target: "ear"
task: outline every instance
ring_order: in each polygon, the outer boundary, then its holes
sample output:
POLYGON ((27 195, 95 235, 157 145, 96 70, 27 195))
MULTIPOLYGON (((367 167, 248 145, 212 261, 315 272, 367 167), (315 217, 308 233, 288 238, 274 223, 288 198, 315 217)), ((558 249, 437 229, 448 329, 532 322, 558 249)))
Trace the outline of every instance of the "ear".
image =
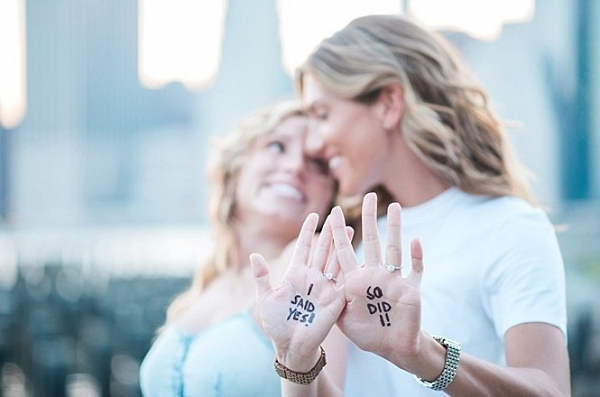
POLYGON ((402 88, 399 84, 390 84, 384 87, 383 87, 378 99, 381 120, 383 128, 387 131, 388 130, 398 131, 404 110, 404 92, 402 88))

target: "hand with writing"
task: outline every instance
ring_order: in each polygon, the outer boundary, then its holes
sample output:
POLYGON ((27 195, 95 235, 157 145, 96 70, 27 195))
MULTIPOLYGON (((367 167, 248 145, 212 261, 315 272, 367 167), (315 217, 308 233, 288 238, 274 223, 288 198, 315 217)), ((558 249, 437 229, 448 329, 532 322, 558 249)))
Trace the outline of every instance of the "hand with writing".
POLYGON ((338 325, 344 334, 363 350, 371 351, 389 359, 390 354, 396 355, 392 361, 400 363, 419 353, 421 332, 420 327, 420 314, 421 306, 420 285, 423 268, 423 254, 420 242, 416 238, 411 245, 412 271, 404 278, 401 271, 401 210, 398 203, 393 203, 388 207, 387 222, 387 238, 385 264, 382 262, 379 235, 377 227, 377 197, 373 192, 364 196, 362 214, 363 243, 365 263, 359 266, 354 250, 345 232, 345 219, 339 207, 334 208, 331 215, 331 226, 339 262, 344 275, 345 284, 344 288, 346 305, 338 321, 338 325))
MULTIPOLYGON (((264 330, 273 342, 279 362, 297 371, 308 371, 317 360, 320 346, 340 315, 345 303, 343 293, 336 288, 335 278, 339 275, 339 269, 333 252, 332 233, 328 218, 325 222, 323 229, 315 243, 313 238, 318 222, 318 215, 310 214, 306 219, 302 227, 288 268, 281 284, 274 288, 270 285, 268 268, 265 260, 260 254, 252 254, 250 258, 256 285, 258 306, 264 330), (323 275, 329 271, 329 279, 323 275)), ((345 227, 342 228, 348 240, 345 227)))

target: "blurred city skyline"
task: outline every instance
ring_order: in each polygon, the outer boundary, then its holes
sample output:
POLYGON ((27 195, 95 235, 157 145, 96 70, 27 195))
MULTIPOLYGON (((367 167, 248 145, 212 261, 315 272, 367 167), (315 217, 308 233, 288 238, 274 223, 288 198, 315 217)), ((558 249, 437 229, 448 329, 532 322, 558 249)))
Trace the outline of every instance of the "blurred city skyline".
POLYGON ((88 390, 90 396, 138 396, 137 369, 172 297, 189 283, 190 277, 211 247, 207 224, 206 160, 213 138, 228 134, 241 117, 280 98, 294 96, 291 71, 320 36, 336 31, 355 13, 383 13, 388 7, 428 21, 455 45, 486 89, 523 163, 534 173, 533 190, 555 225, 565 261, 569 310, 569 342, 574 376, 574 397, 592 396, 584 390, 597 391, 597 372, 600 367, 600 345, 591 343, 600 333, 597 288, 600 283, 600 111, 600 2, 589 0, 484 0, 436 0, 360 1, 334 0, 230 0, 226 2, 187 0, 0 0, 0 369, 0 387, 27 387, 33 390, 88 390), (185 36, 214 40, 209 50, 194 52, 175 39, 185 36), (166 30, 153 30, 142 23, 141 15, 166 30), (177 8, 187 6, 190 11, 189 18, 178 19, 177 8), (22 40, 24 52, 11 52, 22 40), (200 4, 213 7, 210 12, 201 10, 200 4), (196 13, 203 22, 193 26, 196 13), (298 44, 298 53, 288 50, 298 44))
MULTIPOLYGON (((265 0, 249 3, 231 0, 219 11, 224 22, 218 72, 199 90, 191 90, 177 82, 150 89, 144 86, 140 63, 140 0, 95 2, 24 2, 27 62, 27 110, 22 121, 13 128, 1 130, 0 215, 6 227, 20 229, 34 227, 80 227, 88 225, 167 223, 205 223, 206 191, 204 170, 211 137, 228 133, 241 116, 274 100, 294 95, 291 78, 282 56, 282 17, 298 10, 298 2, 265 0)), ((516 126, 507 130, 524 162, 536 176, 532 186, 543 204, 556 209, 571 200, 597 200, 600 196, 599 156, 592 155, 600 148, 597 117, 590 111, 598 102, 598 50, 593 50, 593 16, 598 14, 596 3, 551 0, 543 2, 521 2, 522 15, 535 11, 527 21, 506 24, 491 37, 481 41, 476 34, 444 30, 446 35, 458 48, 486 88, 501 117, 516 126)), ((374 11, 415 9, 435 3, 434 1, 382 2, 374 11)), ((485 19, 500 2, 488 1, 488 7, 475 8, 469 20, 485 19)), ((322 7, 324 20, 338 2, 331 0, 328 7, 322 7)), ((369 2, 360 2, 356 13, 367 12, 369 2)), ((145 0, 147 9, 153 3, 157 13, 160 2, 145 0)), ((434 23, 444 25, 434 14, 427 17, 434 23)), ((319 2, 305 2, 309 12, 319 2)), ((331 34, 315 22, 315 29, 331 34)), ((341 27, 345 20, 338 16, 336 23, 341 27)), ((353 11, 346 11, 345 18, 350 19, 353 11)), ((287 37, 295 37, 288 27, 287 37)))

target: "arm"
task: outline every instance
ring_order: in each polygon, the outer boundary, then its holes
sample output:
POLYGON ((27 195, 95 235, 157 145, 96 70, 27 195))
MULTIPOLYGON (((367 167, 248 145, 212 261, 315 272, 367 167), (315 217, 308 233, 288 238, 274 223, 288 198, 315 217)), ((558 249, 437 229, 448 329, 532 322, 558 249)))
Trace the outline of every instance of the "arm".
POLYGON ((506 333, 507 367, 492 364, 472 356, 464 355, 461 359, 459 370, 455 379, 446 390, 449 395, 456 396, 471 395, 475 394, 483 396, 502 395, 537 396, 570 396, 569 367, 567 351, 562 331, 551 325, 540 323, 532 323, 515 326, 506 333))
MULTIPOLYGON (((420 282, 423 269, 423 251, 418 239, 411 243, 412 270, 405 278, 393 268, 389 273, 381 264, 380 246, 376 222, 376 197, 370 194, 365 197, 363 205, 363 241, 366 264, 359 266, 349 243, 341 231, 344 225, 342 214, 333 212, 331 221, 336 248, 345 277, 346 307, 338 323, 343 332, 362 349, 376 353, 400 368, 425 380, 434 381, 442 372, 446 358, 446 349, 420 328, 420 282), (375 303, 384 305, 383 309, 372 310, 368 307, 375 303), (379 318, 385 313, 385 323, 379 318), (377 293, 373 293, 374 287, 378 288, 377 293)), ((550 396, 569 396, 569 371, 567 351, 562 331, 552 325, 541 323, 531 323, 513 326, 505 333, 507 364, 506 368, 463 353, 460 358, 456 377, 444 391, 453 396, 489 395, 550 396)), ((392 204, 388 211, 388 241, 386 249, 386 263, 396 265, 401 264, 400 207, 392 204)))
MULTIPOLYGON (((461 353, 458 371, 454 380, 443 392, 453 396, 570 396, 569 364, 567 351, 562 331, 552 325, 541 323, 529 323, 513 327, 506 333, 506 345, 507 367, 493 364, 466 353, 461 353)), ((435 380, 441 373, 444 365, 446 353, 445 349, 429 335, 421 331, 420 342, 422 349, 412 357, 391 349, 381 355, 399 367, 426 380, 435 380)))
POLYGON ((282 379, 282 397, 314 397, 318 396, 339 397, 343 397, 343 388, 345 377, 346 361, 347 339, 336 325, 334 326, 326 338, 322 345, 327 353, 327 365, 314 382, 317 385, 299 385, 282 379))
POLYGON ((192 338, 186 335, 176 326, 172 325, 163 331, 153 344, 143 361, 140 368, 140 385, 142 392, 145 397, 160 396, 160 397, 179 396, 183 387, 181 372, 181 368, 191 342, 192 338))
MULTIPOLYGON (((310 371, 320 359, 321 351, 319 346, 339 346, 340 341, 325 340, 345 305, 343 294, 334 281, 339 275, 332 260, 332 235, 327 219, 313 251, 312 244, 318 218, 315 214, 311 214, 307 218, 300 232, 290 264, 280 285, 274 288, 270 286, 268 265, 259 254, 251 254, 250 259, 256 283, 257 303, 264 331, 271 340, 275 348, 277 362, 297 373, 305 373, 310 371), (323 277, 326 271, 334 274, 334 279, 323 277)), ((340 381, 342 370, 333 371, 322 371, 311 384, 303 385, 282 379, 282 392, 284 396, 308 396, 320 394, 329 396, 342 395, 334 380, 340 381)), ((339 357, 338 352, 328 351, 330 358, 339 357)))

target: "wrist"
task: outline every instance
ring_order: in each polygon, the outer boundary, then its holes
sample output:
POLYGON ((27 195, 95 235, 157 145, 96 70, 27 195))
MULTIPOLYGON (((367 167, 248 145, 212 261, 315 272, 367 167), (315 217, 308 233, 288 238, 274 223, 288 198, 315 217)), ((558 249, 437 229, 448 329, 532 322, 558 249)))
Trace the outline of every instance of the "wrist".
POLYGON ((419 353, 415 357, 407 366, 406 370, 419 378, 428 380, 431 379, 436 379, 442 372, 444 368, 446 357, 446 349, 430 335, 424 332, 422 334, 419 353))
POLYGON ((290 368, 280 362, 277 356, 275 357, 274 366, 276 373, 282 378, 294 383, 305 385, 312 383, 319 374, 326 364, 326 355, 324 350, 321 346, 318 359, 314 365, 307 371, 302 370, 300 371, 290 368))
POLYGON ((415 374, 414 377, 417 382, 423 386, 436 391, 443 391, 455 378, 457 373, 461 350, 460 343, 451 339, 442 337, 434 337, 432 338, 446 350, 443 369, 439 375, 433 378, 424 378, 415 374))
POLYGON ((317 346, 316 350, 308 352, 296 352, 288 350, 275 348, 275 358, 281 365, 298 372, 306 372, 311 370, 319 359, 321 355, 322 348, 317 346))
POLYGON ((424 379, 435 379, 443 370, 446 350, 430 335, 421 330, 415 342, 402 347, 396 346, 386 352, 388 354, 379 354, 385 359, 393 363, 397 366, 405 371, 418 376, 424 379))

